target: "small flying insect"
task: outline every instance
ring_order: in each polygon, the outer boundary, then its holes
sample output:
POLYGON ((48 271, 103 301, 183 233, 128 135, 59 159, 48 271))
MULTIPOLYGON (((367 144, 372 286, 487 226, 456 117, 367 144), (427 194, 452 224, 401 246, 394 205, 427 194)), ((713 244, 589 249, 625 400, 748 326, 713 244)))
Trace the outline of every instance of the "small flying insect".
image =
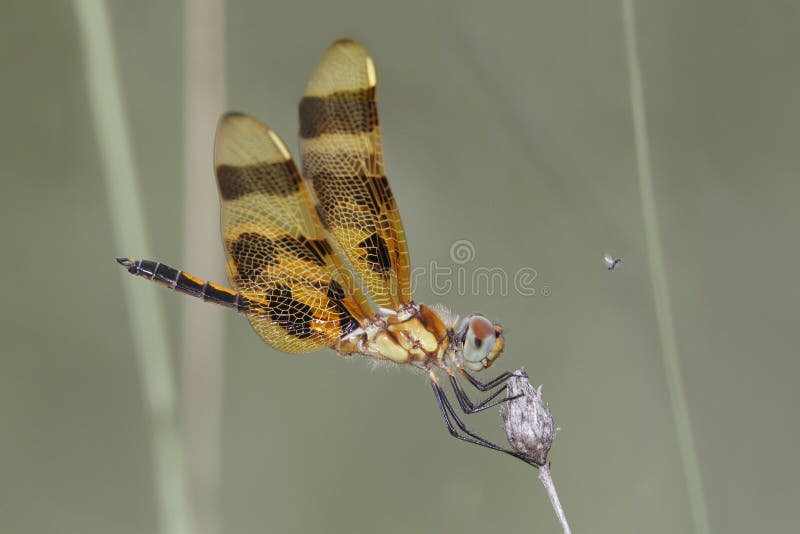
POLYGON ((624 261, 620 258, 616 258, 609 254, 604 254, 604 262, 606 265, 608 270, 614 270, 618 264, 622 263, 624 261))
POLYGON ((279 135, 258 120, 242 113, 227 113, 218 124, 214 149, 215 171, 221 204, 223 244, 226 255, 227 275, 233 289, 206 281, 156 261, 116 258, 129 272, 179 292, 227 307, 247 317, 256 333, 271 346, 286 353, 307 353, 329 347, 343 356, 359 355, 419 369, 427 374, 447 430, 454 438, 506 453, 528 462, 522 454, 499 446, 466 428, 440 384, 440 372, 447 378, 463 413, 476 413, 517 397, 496 399, 506 390, 509 371, 483 383, 471 374, 489 368, 504 350, 503 328, 478 312, 460 318, 443 306, 416 303, 411 296, 410 261, 402 222, 386 175, 376 101, 377 78, 374 63, 362 45, 346 38, 331 45, 312 75, 299 106, 302 176, 279 135), (458 377, 489 396, 480 401, 470 400, 458 377))

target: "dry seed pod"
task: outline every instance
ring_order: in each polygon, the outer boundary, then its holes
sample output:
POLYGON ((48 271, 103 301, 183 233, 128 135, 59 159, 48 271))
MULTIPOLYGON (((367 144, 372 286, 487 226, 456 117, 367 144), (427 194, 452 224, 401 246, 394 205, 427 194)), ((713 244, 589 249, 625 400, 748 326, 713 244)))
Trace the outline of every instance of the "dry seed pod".
POLYGON ((543 402, 541 394, 541 386, 537 389, 532 386, 524 370, 518 370, 508 381, 508 396, 513 397, 521 394, 520 398, 501 404, 500 411, 508 440, 511 446, 517 451, 532 459, 534 463, 540 466, 546 465, 549 451, 557 432, 548 406, 543 402))

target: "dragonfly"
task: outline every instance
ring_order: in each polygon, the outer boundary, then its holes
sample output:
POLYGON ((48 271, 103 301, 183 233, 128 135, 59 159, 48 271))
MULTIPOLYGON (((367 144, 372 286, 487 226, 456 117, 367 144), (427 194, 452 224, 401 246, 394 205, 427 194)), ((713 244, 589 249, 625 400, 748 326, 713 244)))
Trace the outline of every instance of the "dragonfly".
POLYGON ((221 205, 221 221, 228 279, 233 289, 204 280, 155 260, 116 258, 129 272, 176 291, 228 308, 246 316, 255 332, 270 346, 287 353, 307 353, 329 348, 344 356, 360 355, 426 372, 438 407, 450 435, 457 439, 499 451, 529 462, 521 453, 497 445, 467 428, 442 386, 442 378, 448 381, 462 413, 473 414, 513 399, 503 395, 511 371, 484 382, 472 375, 493 365, 504 349, 503 328, 478 312, 461 318, 443 306, 418 303, 412 299, 409 255, 402 221, 386 175, 376 101, 376 67, 364 47, 354 40, 342 39, 331 44, 313 73, 299 105, 301 174, 281 138, 263 123, 247 114, 229 112, 220 119, 215 138, 214 165, 221 205), (471 399, 458 377, 487 396, 481 401, 471 399))

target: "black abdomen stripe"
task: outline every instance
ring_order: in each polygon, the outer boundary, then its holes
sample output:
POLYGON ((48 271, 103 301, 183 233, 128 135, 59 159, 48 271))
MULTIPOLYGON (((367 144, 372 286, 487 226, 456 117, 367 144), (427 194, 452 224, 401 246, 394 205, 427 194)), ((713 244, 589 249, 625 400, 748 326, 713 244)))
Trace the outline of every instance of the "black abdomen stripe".
POLYGON ((176 291, 198 298, 240 311, 244 311, 241 307, 239 293, 219 285, 200 279, 189 274, 161 263, 150 260, 132 260, 122 259, 126 261, 118 260, 130 273, 153 281, 176 291))

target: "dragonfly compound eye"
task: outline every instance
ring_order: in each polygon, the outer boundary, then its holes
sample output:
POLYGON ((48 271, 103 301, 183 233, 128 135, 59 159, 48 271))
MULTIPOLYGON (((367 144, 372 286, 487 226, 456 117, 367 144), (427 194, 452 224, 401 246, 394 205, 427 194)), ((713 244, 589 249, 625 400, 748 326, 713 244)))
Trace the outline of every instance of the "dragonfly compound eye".
POLYGON ((465 366, 470 370, 477 371, 487 368, 499 354, 503 347, 502 328, 495 325, 485 317, 481 315, 473 315, 468 320, 463 337, 462 352, 465 366))

